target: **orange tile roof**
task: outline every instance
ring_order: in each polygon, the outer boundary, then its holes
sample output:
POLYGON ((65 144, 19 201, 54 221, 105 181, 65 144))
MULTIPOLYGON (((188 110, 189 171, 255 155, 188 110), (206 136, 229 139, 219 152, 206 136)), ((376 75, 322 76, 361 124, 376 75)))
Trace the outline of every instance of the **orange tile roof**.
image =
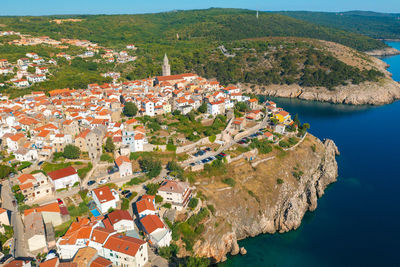
POLYGON ((90 265, 90 267, 110 267, 112 266, 112 262, 107 259, 104 258, 100 256, 96 258, 90 265))
POLYGON ((48 173, 48 175, 52 180, 56 180, 62 178, 72 175, 77 174, 76 170, 71 166, 65 168, 53 171, 48 173))
POLYGON ((18 177, 19 182, 22 184, 29 180, 31 180, 35 181, 35 179, 33 175, 31 174, 22 174, 22 175, 18 177))
POLYGON ((56 267, 58 265, 59 261, 59 260, 56 256, 56 258, 51 259, 44 262, 40 263, 39 267, 56 267))
POLYGON ((93 229, 91 239, 93 241, 102 244, 106 241, 107 237, 115 231, 101 227, 97 227, 93 229))
POLYGON ((24 211, 24 216, 26 216, 33 212, 50 212, 61 213, 61 210, 59 204, 56 202, 55 202, 45 205, 34 208, 28 209, 24 211))
POLYGON ((148 210, 155 211, 154 203, 146 199, 141 199, 143 200, 138 201, 134 204, 136 204, 137 211, 138 213, 142 213, 144 211, 148 210))
POLYGON ((108 219, 110 220, 111 224, 114 224, 122 220, 126 220, 133 221, 133 219, 132 217, 127 210, 114 210, 114 211, 108 214, 108 219))
POLYGON ((115 200, 115 198, 112 194, 111 189, 107 186, 102 186, 104 187, 97 188, 93 190, 93 192, 96 196, 100 202, 101 203, 107 202, 110 201, 115 200))
POLYGON ((139 220, 143 226, 148 234, 150 234, 154 232, 156 230, 161 228, 165 228, 164 224, 163 223, 160 218, 156 215, 148 215, 139 220))
POLYGON ((115 161, 118 167, 122 165, 125 161, 126 162, 130 163, 130 161, 128 157, 126 156, 119 156, 115 161))
POLYGON ((107 241, 104 245, 104 249, 105 248, 122 253, 128 255, 132 256, 136 256, 137 253, 141 245, 147 244, 146 243, 146 242, 142 240, 135 238, 127 236, 117 235, 112 235, 107 241))
POLYGON ((34 185, 30 182, 28 183, 27 183, 19 185, 20 189, 23 190, 30 188, 34 187, 32 186, 34 185))

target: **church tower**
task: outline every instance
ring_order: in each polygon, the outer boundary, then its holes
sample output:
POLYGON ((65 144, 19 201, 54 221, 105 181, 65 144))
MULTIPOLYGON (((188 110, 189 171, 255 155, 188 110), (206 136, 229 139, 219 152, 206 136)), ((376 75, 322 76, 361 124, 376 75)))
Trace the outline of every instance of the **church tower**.
POLYGON ((163 76, 167 76, 171 75, 171 72, 168 58, 166 54, 165 54, 163 62, 162 70, 162 74, 163 76))

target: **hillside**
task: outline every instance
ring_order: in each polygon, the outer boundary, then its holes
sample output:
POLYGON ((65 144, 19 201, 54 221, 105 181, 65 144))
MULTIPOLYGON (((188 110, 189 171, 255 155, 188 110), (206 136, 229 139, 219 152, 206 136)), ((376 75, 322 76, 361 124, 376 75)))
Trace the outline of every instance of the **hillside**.
POLYGON ((222 41, 236 40, 240 39, 271 36, 281 36, 306 37, 336 42, 364 51, 382 48, 386 46, 384 43, 362 35, 314 24, 278 14, 260 13, 258 20, 254 11, 238 9, 221 9, 214 8, 205 10, 180 11, 151 14, 127 15, 65 16, 19 17, 0 17, 0 24, 6 26, 8 30, 20 31, 22 33, 34 33, 58 39, 63 38, 70 38, 87 39, 106 46, 116 46, 132 42, 139 43, 153 42, 158 43, 169 43, 177 38, 177 33, 180 40, 196 40, 200 38, 205 41, 215 40, 222 41), (80 18, 83 21, 71 22, 66 22, 59 24, 52 22, 54 18, 80 18))
POLYGON ((333 27, 356 33, 362 34, 377 39, 400 39, 400 19, 399 21, 400 14, 394 14, 358 11, 342 12, 332 13, 334 12, 321 12, 289 11, 287 12, 279 12, 279 14, 292 17, 298 19, 312 23, 329 27, 333 27))

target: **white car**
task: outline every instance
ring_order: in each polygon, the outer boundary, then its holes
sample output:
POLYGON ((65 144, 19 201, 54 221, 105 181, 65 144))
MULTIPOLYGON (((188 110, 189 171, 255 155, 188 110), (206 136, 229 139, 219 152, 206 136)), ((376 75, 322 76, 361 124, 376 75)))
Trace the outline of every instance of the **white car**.
POLYGON ((102 184, 108 183, 107 182, 107 178, 103 178, 97 183, 102 184))

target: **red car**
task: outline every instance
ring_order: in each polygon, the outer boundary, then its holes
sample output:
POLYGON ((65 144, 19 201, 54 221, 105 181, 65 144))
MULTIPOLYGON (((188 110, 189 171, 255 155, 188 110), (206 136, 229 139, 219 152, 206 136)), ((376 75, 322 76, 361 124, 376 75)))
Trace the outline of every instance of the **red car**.
POLYGON ((59 197, 57 200, 59 205, 62 205, 63 203, 63 202, 59 197))

